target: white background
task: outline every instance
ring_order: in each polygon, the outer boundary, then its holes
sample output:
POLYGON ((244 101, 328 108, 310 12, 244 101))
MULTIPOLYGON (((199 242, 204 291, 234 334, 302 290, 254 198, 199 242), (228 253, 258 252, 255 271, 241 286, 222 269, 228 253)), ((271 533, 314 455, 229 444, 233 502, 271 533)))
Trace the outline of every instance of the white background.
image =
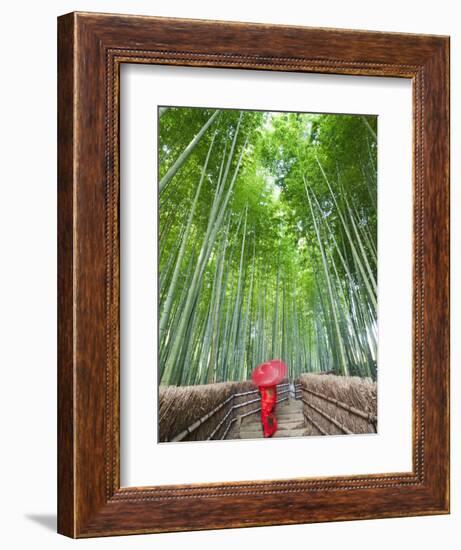
POLYGON ((412 275, 412 88, 410 79, 376 78, 331 75, 283 74, 272 72, 130 65, 122 68, 121 95, 121 304, 121 420, 121 484, 129 486, 175 483, 207 482, 411 471, 412 275), (258 109, 373 114, 378 115, 378 333, 378 434, 341 437, 318 437, 264 440, 157 444, 157 345, 156 292, 155 277, 157 240, 156 191, 156 105, 180 105, 258 109))
MULTIPOLYGON (((459 285, 453 284, 452 407, 452 512, 451 516, 399 519, 143 536, 73 542, 55 534, 56 454, 56 171, 56 16, 76 9, 159 15, 409 32, 448 34, 452 35, 452 121, 461 121, 459 102, 461 87, 459 66, 461 30, 457 3, 448 0, 409 2, 398 0, 376 3, 355 0, 306 3, 296 0, 234 1, 230 2, 173 0, 167 2, 83 0, 79 2, 49 0, 45 3, 16 1, 3 5, 1 38, 3 51, 0 107, 1 161, 0 233, 2 260, 0 275, 0 344, 2 381, 0 392, 1 446, 1 547, 14 549, 28 547, 49 549, 74 547, 91 548, 133 548, 190 549, 233 548, 255 545, 275 549, 288 546, 354 549, 386 549, 390 547, 428 549, 436 547, 451 549, 459 547, 461 472, 460 427, 460 329, 459 285)), ((453 154, 452 165, 453 236, 452 281, 460 280, 461 225, 458 212, 460 196, 457 184, 461 176, 459 161, 453 154)), ((460 125, 452 124, 452 151, 460 151, 460 125)))

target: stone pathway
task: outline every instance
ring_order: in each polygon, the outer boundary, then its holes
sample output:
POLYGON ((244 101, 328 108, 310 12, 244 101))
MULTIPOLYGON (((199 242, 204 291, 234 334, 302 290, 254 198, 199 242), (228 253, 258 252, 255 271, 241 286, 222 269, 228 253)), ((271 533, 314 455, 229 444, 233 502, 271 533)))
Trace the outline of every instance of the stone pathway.
MULTIPOLYGON (((275 411, 276 419, 277 417, 278 428, 276 432, 272 437, 276 438, 285 437, 299 437, 310 434, 307 433, 306 426, 303 414, 303 406, 302 402, 293 399, 289 399, 277 405, 275 411)), ((260 412, 241 419, 238 434, 234 437, 242 439, 252 439, 263 438, 263 433, 260 412)))

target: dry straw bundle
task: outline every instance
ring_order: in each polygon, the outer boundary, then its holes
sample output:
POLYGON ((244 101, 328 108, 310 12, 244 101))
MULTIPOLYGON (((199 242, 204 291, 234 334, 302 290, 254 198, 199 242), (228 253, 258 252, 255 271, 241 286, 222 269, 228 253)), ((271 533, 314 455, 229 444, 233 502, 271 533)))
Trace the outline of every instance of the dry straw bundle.
MULTIPOLYGON (((159 440, 163 442, 170 441, 176 436, 218 406, 233 394, 251 391, 256 389, 250 380, 241 382, 230 382, 210 384, 195 386, 159 386, 159 440)), ((199 441, 206 440, 211 432, 215 429, 227 413, 232 405, 232 400, 214 414, 184 439, 199 441)), ((227 424, 227 420, 218 431, 215 437, 219 439, 219 435, 223 433, 227 424)), ((251 405, 239 409, 239 414, 251 409, 251 405)), ((242 402, 243 398, 237 398, 235 403, 242 402)), ((252 399, 251 395, 246 399, 252 399)), ((259 395, 255 394, 254 398, 259 395)))
POLYGON ((302 390, 302 397, 304 404, 304 411, 309 424, 309 418, 320 428, 316 433, 337 434, 352 433, 356 434, 376 432, 377 401, 377 384, 369 378, 334 376, 336 375, 303 374, 299 379, 302 390))

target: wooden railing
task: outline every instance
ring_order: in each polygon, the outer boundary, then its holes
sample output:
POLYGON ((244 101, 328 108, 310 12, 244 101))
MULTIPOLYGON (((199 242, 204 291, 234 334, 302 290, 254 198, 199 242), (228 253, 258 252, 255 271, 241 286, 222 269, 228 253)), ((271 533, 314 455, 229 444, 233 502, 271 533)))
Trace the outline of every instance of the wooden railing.
MULTIPOLYGON (((255 414, 261 411, 261 407, 259 406, 243 414, 235 416, 232 416, 221 438, 221 439, 225 439, 233 425, 238 419, 242 419, 253 414, 255 414)), ((289 398, 290 387, 290 383, 285 383, 277 386, 277 404, 286 400, 289 398)), ((251 393, 258 394, 257 398, 249 401, 243 402, 233 406, 233 411, 253 403, 260 403, 259 390, 255 390, 251 393)), ((239 394, 235 394, 235 398, 239 396, 239 394)))
MULTIPOLYGON (((235 393, 230 395, 215 407, 178 434, 171 441, 177 442, 182 441, 195 432, 198 428, 211 420, 221 411, 225 409, 224 415, 215 426, 211 428, 204 440, 221 440, 225 439, 237 420, 257 413, 261 411, 259 389, 235 393), (239 410, 251 405, 256 405, 252 409, 241 414, 236 414, 239 410)), ((337 419, 327 413, 317 406, 311 403, 305 398, 305 394, 312 395, 368 422, 373 426, 375 433, 377 430, 376 425, 377 421, 376 417, 336 399, 310 389, 304 388, 298 383, 291 383, 287 382, 277 386, 277 404, 290 398, 302 401, 304 405, 321 416, 346 435, 354 433, 337 419)), ((311 415, 304 411, 304 416, 322 435, 329 435, 311 415)))
MULTIPOLYGON (((197 420, 173 438, 170 441, 177 442, 182 441, 211 419, 215 417, 218 412, 227 407, 225 414, 205 439, 209 440, 219 439, 224 440, 238 418, 244 418, 253 414, 260 412, 261 406, 257 407, 240 415, 236 415, 235 412, 250 405, 260 403, 259 389, 255 389, 244 392, 234 393, 229 396, 210 411, 197 420), (243 401, 238 400, 242 398, 247 398, 243 401)), ((290 394, 290 383, 284 383, 277 386, 277 403, 287 400, 290 394)))
POLYGON ((290 385, 290 396, 294 399, 298 400, 301 399, 302 395, 301 384, 297 383, 293 383, 291 384, 290 385))
MULTIPOLYGON (((318 407, 309 402, 303 397, 303 392, 309 394, 334 405, 339 408, 346 411, 350 414, 357 416, 370 423, 373 427, 375 432, 377 432, 377 416, 368 414, 364 411, 358 409, 343 402, 310 389, 304 388, 298 385, 299 391, 297 399, 299 399, 308 407, 313 410, 339 429, 343 434, 352 434, 354 433, 345 426, 341 422, 334 418, 318 407)), ((305 418, 319 431, 324 435, 328 435, 328 432, 321 428, 308 413, 304 412, 305 418)))
MULTIPOLYGON (((225 413, 219 421, 209 432, 204 440, 221 440, 225 439, 237 420, 257 413, 261 411, 259 389, 235 393, 230 395, 215 407, 178 434, 171 441, 182 441, 195 432, 198 428, 211 420, 221 411, 225 408, 225 413), (252 409, 241 414, 237 414, 239 410, 254 405, 252 409)), ((333 417, 319 407, 308 401, 304 395, 308 394, 314 396, 370 423, 373 427, 375 432, 377 431, 377 417, 347 404, 339 400, 316 391, 304 388, 298 383, 286 382, 277 386, 277 404, 290 398, 302 401, 305 406, 320 415, 344 434, 352 434, 353 432, 337 419, 333 417)), ((329 435, 308 412, 304 411, 304 416, 322 435, 329 435)))

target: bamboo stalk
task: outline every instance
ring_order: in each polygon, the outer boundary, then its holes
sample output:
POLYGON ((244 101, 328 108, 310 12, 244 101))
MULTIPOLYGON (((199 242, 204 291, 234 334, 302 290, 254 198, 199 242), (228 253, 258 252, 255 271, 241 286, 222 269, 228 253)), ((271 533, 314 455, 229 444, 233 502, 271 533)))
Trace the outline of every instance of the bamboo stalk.
POLYGON ((216 110, 202 127, 198 134, 194 137, 160 181, 159 184, 159 190, 161 193, 165 189, 168 184, 178 171, 183 165, 199 142, 204 134, 216 118, 220 112, 220 110, 216 110))

